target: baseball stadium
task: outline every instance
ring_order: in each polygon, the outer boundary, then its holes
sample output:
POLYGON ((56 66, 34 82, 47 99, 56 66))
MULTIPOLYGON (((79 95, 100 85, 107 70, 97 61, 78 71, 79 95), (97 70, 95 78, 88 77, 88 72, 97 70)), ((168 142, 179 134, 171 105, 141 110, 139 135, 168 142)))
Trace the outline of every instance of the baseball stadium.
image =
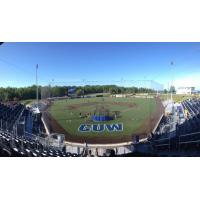
MULTIPOLYGON (((3 82, 0 88, 0 156, 5 157, 163 157, 200 156, 200 93, 197 86, 193 83, 189 85, 186 81, 182 82, 180 87, 175 86, 175 79, 167 70, 175 67, 175 62, 171 61, 167 64, 160 61, 166 70, 159 67, 154 69, 159 70, 161 78, 153 76, 149 81, 144 75, 148 71, 149 77, 153 69, 147 67, 143 70, 136 67, 133 70, 132 65, 135 61, 129 52, 134 52, 137 56, 139 47, 143 50, 140 56, 145 56, 146 49, 154 49, 155 53, 161 52, 154 42, 146 48, 142 45, 133 43, 124 44, 112 43, 103 44, 83 43, 78 44, 68 43, 56 44, 30 43, 25 44, 17 43, 0 43, 0 51, 8 60, 0 58, 0 64, 5 67, 1 69, 6 78, 2 77, 3 82), (36 57, 42 64, 36 64, 32 69, 25 69, 20 63, 34 63, 36 57), (56 62, 59 58, 59 68, 55 68, 56 62), (106 68, 112 63, 112 69, 106 68), (123 72, 125 78, 120 78, 123 72), (36 52, 40 46, 40 53, 36 52), (123 68, 125 64, 130 67, 123 68), (74 66, 78 71, 69 66, 74 66), (10 77, 9 82, 6 74, 10 77), (18 60, 17 64, 13 61, 18 60)), ((155 60, 151 60, 153 68, 155 60)))

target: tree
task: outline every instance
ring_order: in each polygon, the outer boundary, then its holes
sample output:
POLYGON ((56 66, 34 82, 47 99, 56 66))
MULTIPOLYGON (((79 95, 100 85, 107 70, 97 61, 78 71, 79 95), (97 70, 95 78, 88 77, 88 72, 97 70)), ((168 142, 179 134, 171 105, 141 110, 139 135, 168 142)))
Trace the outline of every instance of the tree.
POLYGON ((175 87, 173 86, 170 87, 170 92, 175 93, 176 93, 175 87))
POLYGON ((80 88, 76 90, 77 97, 78 96, 84 95, 83 94, 83 90, 80 88))
MULTIPOLYGON (((77 95, 80 96, 86 94, 90 94, 106 92, 111 94, 126 93, 143 93, 145 92, 152 93, 156 92, 154 90, 146 88, 130 87, 124 87, 113 85, 88 85, 84 87, 80 86, 55 86, 50 88, 50 86, 46 86, 46 92, 44 87, 39 86, 39 98, 41 98, 41 94, 43 98, 52 96, 55 97, 62 97, 66 95, 69 88, 75 88, 76 92, 77 95)), ((15 88, 9 87, 5 88, 1 87, 0 90, 0 100, 3 101, 12 101, 17 99, 21 100, 36 99, 36 85, 34 85, 27 87, 15 88)), ((175 92, 175 88, 173 88, 173 92, 175 92)))
POLYGON ((109 91, 110 91, 111 94, 117 94, 117 91, 115 87, 111 87, 109 91))
POLYGON ((164 94, 167 94, 168 92, 165 88, 164 90, 164 94))

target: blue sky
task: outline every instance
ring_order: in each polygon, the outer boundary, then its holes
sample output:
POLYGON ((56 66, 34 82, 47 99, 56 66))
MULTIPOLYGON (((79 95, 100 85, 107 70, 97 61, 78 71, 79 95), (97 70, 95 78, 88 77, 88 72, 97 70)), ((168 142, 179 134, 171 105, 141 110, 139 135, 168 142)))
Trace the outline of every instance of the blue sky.
POLYGON ((4 43, 0 48, 0 86, 14 86, 18 87, 31 85, 35 83, 35 66, 39 63, 39 83, 42 85, 47 85, 54 79, 55 84, 79 85, 84 84, 115 84, 129 86, 142 82, 142 80, 153 80, 162 84, 167 87, 169 81, 173 79, 176 86, 181 86, 185 84, 198 87, 200 86, 200 43, 4 43), (170 66, 171 61, 174 61, 174 67, 170 66))

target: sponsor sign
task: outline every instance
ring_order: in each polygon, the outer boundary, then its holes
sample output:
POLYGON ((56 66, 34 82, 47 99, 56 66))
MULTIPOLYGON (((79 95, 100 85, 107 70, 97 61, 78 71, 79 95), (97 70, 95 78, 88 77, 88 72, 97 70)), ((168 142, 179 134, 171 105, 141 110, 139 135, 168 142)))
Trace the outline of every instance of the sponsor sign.
POLYGON ((69 88, 68 91, 69 96, 71 94, 75 94, 76 92, 76 88, 69 88))

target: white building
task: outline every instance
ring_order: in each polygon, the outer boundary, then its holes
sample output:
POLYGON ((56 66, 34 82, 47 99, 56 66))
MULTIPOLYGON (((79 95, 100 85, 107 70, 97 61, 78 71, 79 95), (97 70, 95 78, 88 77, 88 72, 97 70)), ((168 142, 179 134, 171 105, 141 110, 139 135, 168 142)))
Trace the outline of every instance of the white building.
POLYGON ((185 95, 189 94, 188 95, 196 93, 195 92, 195 87, 180 87, 178 88, 176 93, 179 94, 187 94, 185 95))

